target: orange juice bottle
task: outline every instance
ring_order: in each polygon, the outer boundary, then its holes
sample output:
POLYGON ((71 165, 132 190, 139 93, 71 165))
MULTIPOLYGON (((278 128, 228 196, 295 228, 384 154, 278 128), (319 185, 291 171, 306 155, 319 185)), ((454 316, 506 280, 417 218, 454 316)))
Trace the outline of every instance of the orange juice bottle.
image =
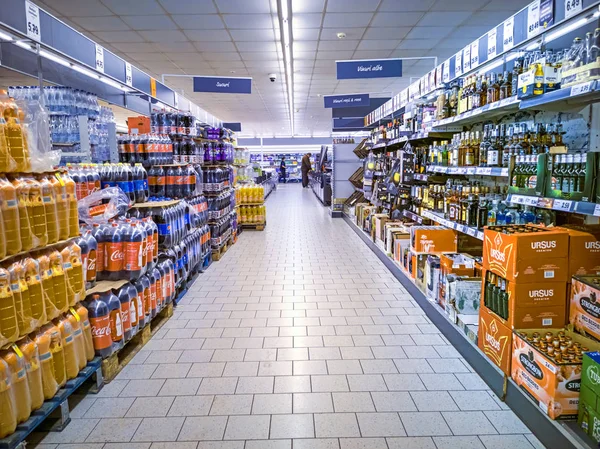
POLYGON ((34 327, 38 327, 44 324, 48 321, 44 296, 43 294, 40 269, 39 262, 31 257, 27 257, 21 261, 23 267, 25 282, 27 283, 29 294, 29 299, 31 304, 32 316, 35 322, 34 327))
POLYGON ((65 365, 65 371, 68 380, 73 379, 78 376, 79 368, 78 353, 75 342, 74 331, 69 319, 64 315, 52 321, 59 328, 61 335, 65 365))
POLYGON ((66 318, 68 319, 72 329, 73 341, 76 354, 77 366, 77 371, 81 370, 87 365, 86 352, 83 332, 80 324, 81 319, 73 307, 66 313, 66 318))
POLYGON ((81 247, 74 242, 71 242, 62 252, 64 263, 70 262, 72 268, 69 272, 69 281, 75 295, 75 301, 69 305, 74 306, 77 301, 83 300, 85 295, 84 286, 84 269, 82 261, 81 247))
POLYGON ((0 355, 9 366, 12 376, 12 387, 15 399, 17 420, 18 424, 26 421, 30 417, 32 405, 29 387, 27 379, 26 362, 24 357, 18 348, 19 354, 18 356, 13 349, 1 352, 0 355))
POLYGON ((30 220, 32 215, 31 206, 29 199, 29 187, 22 178, 17 178, 11 180, 14 187, 17 193, 19 222, 20 228, 20 233, 23 251, 28 251, 33 248, 34 240, 33 228, 31 225, 30 220))
POLYGON ((7 269, 0 268, 0 347, 2 347, 9 343, 17 341, 19 334, 18 320, 14 298, 10 283, 10 275, 7 269))
POLYGON ((15 402, 15 398, 12 386, 12 373, 7 363, 0 357, 0 409, 3 413, 0 413, 0 438, 4 438, 9 435, 15 432, 17 424, 17 411, 15 402))
POLYGON ((72 281, 73 271, 73 266, 70 260, 71 254, 69 249, 67 245, 60 253, 63 264, 62 266, 64 273, 66 285, 67 299, 67 306, 73 306, 76 302, 76 296, 75 291, 73 287, 72 281))
POLYGON ((52 244, 59 241, 59 227, 57 211, 57 201, 54 189, 47 177, 41 176, 36 180, 41 184, 42 192, 42 198, 48 237, 48 243, 52 244))
POLYGON ((54 373, 54 377, 59 387, 61 387, 65 385, 67 378, 65 360, 65 354, 63 348, 63 342, 60 329, 53 323, 59 322, 57 318, 42 328, 48 331, 50 338, 50 352, 52 353, 54 373))
POLYGON ((20 338, 35 330, 35 323, 33 319, 28 287, 24 277, 23 268, 19 261, 18 261, 11 264, 8 268, 13 296, 17 315, 17 321, 20 333, 20 338))
POLYGON ((1 201, 2 217, 4 228, 4 236, 6 243, 6 254, 11 255, 19 253, 22 249, 22 245, 20 231, 20 224, 19 207, 16 188, 8 180, 5 176, 0 176, 0 189, 1 201))
POLYGON ((53 270, 51 266, 50 259, 47 253, 43 253, 39 255, 37 260, 39 264, 42 287, 42 292, 44 297, 44 301, 46 313, 46 319, 51 320, 55 318, 59 315, 60 311, 57 305, 54 293, 53 274, 53 270))
POLYGON ((59 236, 59 241, 65 240, 69 238, 69 206, 67 196, 66 184, 58 172, 54 175, 49 175, 48 179, 54 191, 54 195, 56 203, 57 217, 59 236))
POLYGON ((10 171, 9 158, 9 151, 7 135, 7 123, 4 117, 4 102, 0 97, 0 172, 6 173, 6 172, 10 171))
MULTIPOLYGON (((2 207, 0 207, 0 259, 4 259, 6 257, 7 253, 7 237, 4 228, 4 222, 2 216, 2 207)), ((2 199, 0 194, 0 202, 2 202, 2 199)))
POLYGON ((52 345, 52 334, 50 329, 52 329, 51 325, 38 330, 34 337, 34 341, 38 348, 40 365, 42 380, 43 395, 45 400, 53 398, 59 388, 55 377, 54 360, 51 349, 52 345))
POLYGON ((76 187, 75 183, 68 173, 66 171, 60 175, 65 184, 67 196, 68 211, 69 221, 69 237, 76 237, 80 234, 79 227, 78 211, 77 207, 76 187))
POLYGON ((31 410, 34 411, 38 409, 43 405, 44 399, 44 395, 42 381, 42 373, 40 365, 38 346, 28 337, 17 343, 18 347, 25 358, 26 363, 27 377, 31 399, 31 410))
POLYGON ((33 233, 35 237, 34 242, 34 248, 44 247, 48 245, 50 236, 47 224, 47 219, 43 196, 43 188, 41 183, 32 177, 27 177, 23 179, 29 185, 29 208, 30 214, 29 216, 30 224, 33 228, 33 233))
POLYGON ((86 358, 88 362, 94 358, 95 354, 91 329, 88 312, 87 308, 80 303, 75 306, 75 312, 79 315, 80 319, 79 323, 83 333, 86 358))
POLYGON ((6 122, 6 135, 10 157, 14 162, 10 168, 10 171, 22 172, 26 172, 30 170, 29 154, 28 153, 26 139, 20 117, 19 110, 15 102, 11 99, 6 97, 6 91, 0 91, 0 97, 5 96, 3 115, 6 122))
POLYGON ((63 266, 63 260, 61 254, 56 250, 51 251, 49 256, 50 260, 50 264, 52 271, 52 281, 56 307, 63 313, 68 310, 69 302, 67 279, 63 266))

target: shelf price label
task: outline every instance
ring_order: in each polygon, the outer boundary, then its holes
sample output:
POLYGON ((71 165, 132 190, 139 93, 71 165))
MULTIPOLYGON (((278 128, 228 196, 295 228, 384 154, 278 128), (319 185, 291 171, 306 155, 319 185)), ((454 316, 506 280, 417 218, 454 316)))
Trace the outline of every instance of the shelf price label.
POLYGON ((455 56, 455 73, 456 77, 458 77, 462 75, 463 71, 463 52, 461 49, 455 56))
POLYGON ((531 206, 537 206, 539 202, 539 199, 536 197, 529 196, 522 199, 524 199, 523 204, 525 204, 531 206))
POLYGON ((564 0, 565 19, 567 19, 577 14, 583 10, 583 0, 564 0))
POLYGON ((492 168, 490 167, 484 167, 480 169, 480 173, 479 174, 486 176, 490 176, 492 172, 492 168))
POLYGON ((507 19, 503 24, 503 51, 506 51, 512 49, 514 45, 514 16, 507 19))
POLYGON ((489 31, 487 36, 488 38, 488 42, 487 59, 489 60, 497 56, 497 44, 496 46, 497 39, 497 30, 498 29, 494 28, 490 31, 489 31))
POLYGON ((596 216, 600 216, 600 204, 596 204, 594 210, 593 215, 596 216))
POLYGON ((97 44, 95 44, 95 62, 96 70, 100 71, 100 72, 104 73, 104 51, 103 47, 97 44))
POLYGON ((479 40, 477 39, 476 41, 471 44, 471 69, 472 69, 476 68, 479 64, 479 40))
POLYGON ((40 18, 39 7, 29 1, 25 1, 26 23, 26 31, 28 37, 37 41, 41 43, 41 37, 40 18))
POLYGON ((127 85, 132 87, 133 86, 132 79, 132 67, 130 63, 126 62, 125 63, 125 81, 127 85))
POLYGON ((569 200, 564 200, 554 199, 553 209, 560 211, 566 211, 566 212, 570 211, 572 206, 573 202, 569 200))
POLYGON ((540 0, 537 0, 530 4, 527 9, 527 39, 531 38, 535 36, 539 33, 540 29, 539 23, 540 19, 540 0))
POLYGON ((443 63, 442 75, 444 84, 445 83, 448 83, 450 80, 450 60, 448 60, 443 63))
POLYGON ((570 96, 575 96, 587 93, 591 91, 593 81, 592 81, 584 83, 573 86, 571 88, 570 96))
POLYGON ((476 237, 477 235, 477 231, 475 229, 471 228, 466 228, 467 232, 467 234, 473 237, 476 237))
POLYGON ((465 73, 471 70, 471 47, 469 44, 463 51, 463 73, 465 73))

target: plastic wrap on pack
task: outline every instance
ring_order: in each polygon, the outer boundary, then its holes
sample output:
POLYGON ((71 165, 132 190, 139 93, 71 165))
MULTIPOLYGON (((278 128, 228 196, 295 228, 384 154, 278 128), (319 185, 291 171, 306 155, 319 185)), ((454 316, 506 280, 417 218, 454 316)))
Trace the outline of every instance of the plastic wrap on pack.
POLYGON ((42 377, 42 383, 44 399, 48 400, 54 397, 59 387, 56 378, 54 363, 53 351, 52 334, 51 329, 54 327, 51 325, 47 325, 37 331, 34 337, 34 341, 38 348, 40 366, 42 377))
POLYGON ((3 438, 11 434, 16 430, 17 422, 17 409, 14 392, 12 386, 12 372, 7 362, 6 362, 0 356, 0 409, 3 413, 0 413, 0 438, 3 438))
POLYGON ((37 261, 39 265, 39 270, 41 279, 42 291, 46 314, 46 320, 48 321, 57 317, 61 311, 57 302, 57 297, 54 293, 53 268, 48 252, 43 252, 37 256, 37 261))
POLYGON ((43 405, 44 397, 41 365, 39 351, 37 344, 27 336, 16 344, 24 357, 26 362, 27 377, 31 398, 31 410, 34 411, 38 409, 43 405))
POLYGON ((115 216, 123 214, 127 211, 131 204, 129 196, 122 191, 119 187, 109 187, 93 193, 78 201, 78 205, 79 219, 90 225, 97 223, 99 224, 106 223, 115 216))
POLYGON ((23 337, 34 330, 40 323, 36 323, 33 317, 28 287, 24 275, 24 268, 20 261, 15 261, 7 267, 10 278, 10 286, 13 296, 16 312, 17 322, 19 330, 19 338, 23 337))
POLYGON ((61 153, 60 151, 53 150, 49 132, 50 126, 49 116, 46 110, 39 101, 17 101, 17 105, 24 113, 22 126, 24 131, 24 136, 27 143, 30 162, 30 171, 38 173, 51 171, 53 167, 60 163, 61 153))
POLYGON ((5 351, 0 352, 0 355, 9 366, 12 374, 12 386, 15 397, 17 423, 23 423, 30 417, 32 405, 31 396, 27 379, 26 361, 21 351, 17 348, 13 347, 5 351))
POLYGON ((0 347, 3 347, 10 343, 13 343, 17 341, 19 337, 19 328, 14 296, 11 289, 10 276, 8 270, 4 268, 0 268, 0 304, 3 304, 0 308, 0 347))

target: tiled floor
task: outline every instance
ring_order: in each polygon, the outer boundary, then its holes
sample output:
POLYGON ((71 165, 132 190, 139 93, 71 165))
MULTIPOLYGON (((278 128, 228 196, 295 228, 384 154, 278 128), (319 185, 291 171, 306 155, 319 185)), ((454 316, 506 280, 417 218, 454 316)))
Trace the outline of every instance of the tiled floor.
POLYGON ((266 232, 244 232, 235 246, 202 276, 177 308, 174 316, 120 374, 97 395, 84 396, 72 411, 72 422, 63 433, 36 434, 37 449, 431 449, 530 449, 543 447, 514 414, 487 389, 485 384, 430 322, 409 295, 342 219, 331 219, 310 190, 286 184, 268 200, 268 226, 266 232))

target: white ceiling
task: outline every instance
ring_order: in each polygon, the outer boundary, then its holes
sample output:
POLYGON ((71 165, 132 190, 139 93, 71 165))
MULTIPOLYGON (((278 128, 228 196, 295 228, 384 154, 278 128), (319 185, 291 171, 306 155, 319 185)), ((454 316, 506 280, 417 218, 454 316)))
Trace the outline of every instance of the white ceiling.
MULTIPOLYGON (((222 120, 242 123, 243 135, 290 136, 290 125, 283 60, 279 36, 276 0, 35 0, 40 6, 118 55, 160 80, 162 74, 253 77, 252 95, 244 95, 192 93, 192 78, 166 77, 166 84, 181 91, 196 104, 222 120), (269 82, 268 73, 277 73, 276 83, 269 82)), ((335 60, 346 59, 434 56, 444 60, 530 2, 525 0, 293 0, 294 73, 295 135, 328 135, 331 130, 331 110, 323 108, 323 100, 319 95, 365 92, 392 95, 407 87, 411 77, 420 77, 433 67, 433 60, 405 61, 403 78, 336 81, 335 60), (343 41, 337 38, 338 31, 347 35, 343 41)))

